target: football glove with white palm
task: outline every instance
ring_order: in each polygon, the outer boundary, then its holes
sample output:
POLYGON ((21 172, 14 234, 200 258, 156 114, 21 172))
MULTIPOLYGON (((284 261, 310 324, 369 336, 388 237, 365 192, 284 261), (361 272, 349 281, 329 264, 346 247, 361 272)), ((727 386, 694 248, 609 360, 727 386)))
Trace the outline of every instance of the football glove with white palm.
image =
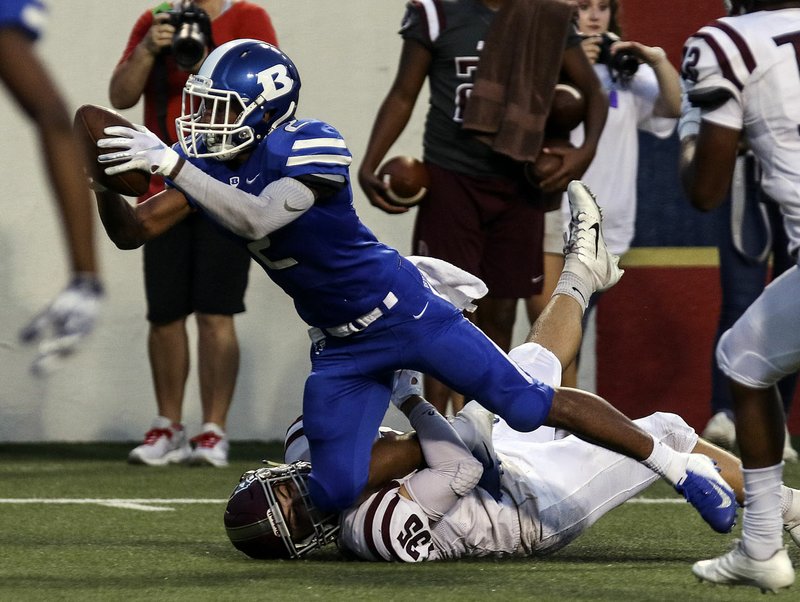
POLYGON ((112 152, 100 155, 96 158, 100 164, 115 164, 105 168, 105 173, 110 176, 133 170, 140 170, 168 177, 180 159, 178 154, 144 126, 136 125, 134 129, 122 126, 111 126, 104 129, 104 133, 110 137, 97 140, 97 147, 103 149, 116 149, 112 152))

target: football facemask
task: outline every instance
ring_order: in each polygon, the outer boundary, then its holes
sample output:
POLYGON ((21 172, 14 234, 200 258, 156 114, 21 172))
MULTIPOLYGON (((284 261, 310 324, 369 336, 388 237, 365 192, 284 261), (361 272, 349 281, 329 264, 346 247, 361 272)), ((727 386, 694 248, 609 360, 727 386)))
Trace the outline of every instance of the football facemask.
POLYGON ((182 149, 190 157, 210 157, 219 160, 228 160, 263 138, 276 127, 291 118, 294 114, 299 96, 300 82, 299 75, 292 61, 274 46, 260 41, 247 39, 231 41, 215 49, 205 60, 198 74, 190 77, 184 87, 182 115, 175 121, 182 149))
POLYGON ((227 534, 234 546, 249 556, 260 559, 299 558, 335 540, 339 527, 339 514, 322 515, 313 505, 308 492, 307 479, 312 466, 307 462, 296 462, 268 468, 262 468, 244 473, 228 502, 224 519, 227 534))
POLYGON ((200 158, 209 157, 222 161, 227 161, 252 144, 255 139, 255 134, 252 127, 245 125, 246 117, 257 108, 254 103, 246 109, 241 98, 236 91, 216 90, 211 87, 211 81, 206 78, 194 75, 189 78, 183 92, 183 106, 182 115, 176 121, 180 144, 187 156, 200 158))

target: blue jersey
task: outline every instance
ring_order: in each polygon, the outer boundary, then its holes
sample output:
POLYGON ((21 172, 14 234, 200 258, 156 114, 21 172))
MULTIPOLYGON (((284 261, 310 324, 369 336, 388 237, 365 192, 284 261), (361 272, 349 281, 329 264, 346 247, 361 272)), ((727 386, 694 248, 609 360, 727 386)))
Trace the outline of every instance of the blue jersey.
POLYGON ((313 120, 296 120, 279 127, 259 143, 241 166, 210 159, 187 159, 214 179, 251 194, 259 195, 269 183, 286 177, 304 181, 317 188, 318 181, 335 182, 298 218, 257 241, 240 240, 272 279, 293 298, 298 314, 306 323, 319 328, 310 355, 312 370, 306 382, 303 397, 304 430, 308 438, 313 467, 309 480, 309 492, 316 506, 325 509, 343 509, 351 506, 367 481, 373 438, 388 408, 393 372, 401 368, 416 369, 433 377, 504 417, 511 427, 526 432, 544 423, 554 391, 528 376, 462 314, 456 306, 435 294, 418 269, 391 247, 381 244, 355 213, 349 175, 352 158, 341 135, 328 124, 313 120), (366 327, 362 319, 371 316, 366 327))
POLYGON ((0 3, 0 27, 15 27, 22 30, 33 39, 38 39, 41 35, 47 15, 47 10, 42 0, 2 0, 0 3))
POLYGON ((389 292, 398 272, 400 257, 397 251, 379 242, 375 236, 360 220, 355 212, 349 174, 351 155, 338 131, 324 122, 313 120, 295 120, 279 127, 258 145, 244 164, 231 169, 231 164, 211 159, 189 159, 198 167, 216 179, 257 196, 269 183, 284 177, 300 178, 311 175, 343 177, 347 183, 334 194, 318 199, 312 207, 296 220, 257 241, 243 241, 252 256, 265 270, 271 279, 293 298, 298 315, 310 325, 324 328, 346 323, 376 308, 389 292))

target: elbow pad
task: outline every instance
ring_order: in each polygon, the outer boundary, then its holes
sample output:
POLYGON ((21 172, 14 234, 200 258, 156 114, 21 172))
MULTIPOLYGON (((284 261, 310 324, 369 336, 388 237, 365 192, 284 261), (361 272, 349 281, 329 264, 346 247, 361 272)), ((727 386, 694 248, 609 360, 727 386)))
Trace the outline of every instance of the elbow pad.
POLYGON ((460 498, 470 493, 477 485, 483 473, 483 465, 472 457, 459 463, 451 480, 450 487, 454 494, 460 498))

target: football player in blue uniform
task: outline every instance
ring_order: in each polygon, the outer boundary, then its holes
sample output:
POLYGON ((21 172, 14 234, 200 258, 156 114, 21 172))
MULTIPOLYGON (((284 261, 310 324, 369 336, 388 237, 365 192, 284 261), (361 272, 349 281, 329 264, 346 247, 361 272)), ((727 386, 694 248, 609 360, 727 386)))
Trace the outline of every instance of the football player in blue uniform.
POLYGON ((78 159, 82 154, 72 134, 72 121, 65 102, 46 66, 36 54, 35 43, 40 37, 46 18, 46 8, 41 0, 3 0, 0 4, 0 79, 20 107, 36 127, 48 176, 62 221, 68 249, 72 278, 66 288, 19 333, 24 343, 39 342, 39 351, 32 367, 34 373, 41 374, 50 369, 54 359, 71 353, 82 339, 94 329, 103 294, 103 287, 99 278, 93 238, 93 221, 91 199, 85 186, 82 169, 78 159))
MULTIPOLYGON (((303 403, 304 425, 313 464, 308 490, 316 507, 326 510, 343 509, 354 504, 368 480, 372 442, 388 407, 395 369, 410 368, 429 373, 503 417, 515 430, 530 431, 545 423, 571 431, 643 462, 680 487, 716 528, 729 530, 734 521, 733 492, 718 475, 708 457, 681 454, 654 439, 596 395, 573 389, 554 389, 532 378, 461 314, 471 298, 486 292, 481 281, 443 262, 428 267, 429 277, 394 249, 378 241, 355 213, 348 167, 352 157, 339 133, 327 123, 293 118, 301 82, 293 62, 277 48, 256 40, 234 40, 215 49, 185 86, 183 115, 177 120, 180 144, 171 149, 144 128, 109 127, 97 146, 108 151, 98 158, 110 176, 137 168, 166 176, 169 189, 134 207, 113 192, 97 192, 100 216, 112 240, 123 249, 136 247, 198 209, 240 239, 271 279, 292 297, 300 317, 312 327, 311 372, 305 384, 303 403)), ((593 290, 612 286, 621 276, 616 257, 607 252, 600 230, 600 212, 591 194, 577 181, 570 187, 575 223, 564 280, 556 292, 559 300, 580 314, 593 290)))

